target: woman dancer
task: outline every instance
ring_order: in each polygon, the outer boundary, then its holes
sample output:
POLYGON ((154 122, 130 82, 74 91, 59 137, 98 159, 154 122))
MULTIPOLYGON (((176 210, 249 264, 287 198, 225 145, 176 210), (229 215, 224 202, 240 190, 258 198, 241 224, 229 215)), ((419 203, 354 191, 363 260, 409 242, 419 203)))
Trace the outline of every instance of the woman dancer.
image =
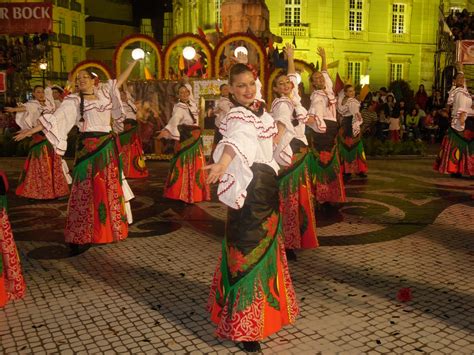
POLYGON ((245 350, 249 352, 261 351, 259 341, 286 325, 294 322, 298 311, 295 295, 289 274, 282 236, 281 222, 279 218, 277 172, 279 168, 273 157, 273 138, 278 134, 274 119, 264 111, 264 103, 255 100, 256 94, 256 81, 250 68, 244 64, 238 63, 231 68, 229 79, 230 91, 236 106, 230 110, 221 123, 220 128, 223 138, 218 145, 213 156, 215 163, 205 168, 210 170, 207 181, 212 184, 219 181, 218 192, 219 199, 228 206, 226 233, 223 243, 221 260, 213 279, 208 306, 212 321, 217 324, 216 334, 220 337, 242 342, 245 350))
POLYGON ((123 171, 126 178, 143 178, 148 176, 148 170, 145 164, 145 159, 141 140, 138 134, 138 125, 136 117, 137 108, 131 95, 127 90, 120 90, 120 94, 125 115, 124 121, 118 120, 114 127, 114 132, 120 132, 119 136, 121 148, 123 165, 123 171))
POLYGON ((338 145, 341 163, 341 168, 344 176, 348 178, 353 174, 357 174, 361 177, 367 177, 368 168, 363 145, 360 134, 360 127, 363 121, 359 111, 360 107, 360 103, 355 97, 355 91, 353 85, 346 85, 339 95, 337 110, 342 117, 340 131, 338 137, 338 145))
POLYGON ((280 211, 282 216, 283 230, 287 259, 296 261, 296 255, 293 250, 304 248, 314 248, 319 245, 316 234, 316 219, 314 209, 314 199, 312 190, 311 173, 314 169, 314 155, 308 151, 308 144, 305 134, 305 122, 308 118, 306 109, 301 105, 301 99, 298 93, 298 86, 295 69, 293 48, 291 44, 286 44, 286 54, 288 61, 288 75, 282 73, 276 77, 273 83, 273 90, 278 97, 272 102, 271 114, 277 123, 279 139, 279 143, 276 148, 274 156, 279 165, 284 166, 285 170, 280 173, 279 182, 280 211))
POLYGON ((216 108, 214 112, 216 116, 215 121, 215 130, 214 141, 213 143, 215 147, 222 138, 222 135, 219 130, 220 123, 223 119, 227 113, 233 106, 233 105, 229 97, 229 88, 228 84, 222 84, 220 87, 220 97, 216 103, 216 108))
POLYGON ((8 190, 8 182, 5 173, 0 170, 0 308, 4 306, 10 300, 20 299, 24 297, 26 289, 19 258, 15 243, 13 237, 12 231, 7 212, 7 204, 6 193, 8 190))
POLYGON ((201 134, 201 129, 198 124, 199 112, 197 105, 192 96, 192 89, 190 83, 185 83, 178 86, 178 94, 179 102, 175 104, 171 117, 168 123, 160 133, 157 138, 171 139, 177 141, 176 148, 176 152, 170 163, 170 169, 164 190, 164 197, 181 200, 187 203, 193 203, 208 200, 210 200, 210 191, 209 186, 206 182, 206 173, 201 169, 205 164, 201 134))
POLYGON ((76 149, 76 156, 73 174, 73 184, 69 201, 65 232, 65 241, 71 246, 71 255, 76 255, 86 250, 90 245, 114 242, 125 239, 128 234, 128 225, 132 220, 129 202, 133 195, 122 173, 118 146, 115 135, 111 132, 111 119, 123 119, 123 109, 118 90, 130 74, 136 62, 134 60, 116 80, 110 80, 105 84, 94 87, 95 76, 87 70, 81 70, 77 75, 78 93, 68 95, 54 115, 43 115, 40 119, 40 124, 34 128, 19 132, 15 139, 20 140, 42 130, 57 152, 63 155, 67 147, 67 135, 74 125, 78 126, 80 132, 76 149))
POLYGON ((439 154, 434 165, 433 169, 445 174, 451 174, 452 177, 460 177, 463 175, 474 176, 474 114, 471 109, 472 103, 472 98, 465 86, 464 73, 458 72, 455 77, 455 87, 450 91, 447 104, 452 105, 451 114, 452 118, 451 122, 451 126, 443 140, 439 154))
POLYGON ((346 200, 344 185, 339 159, 338 149, 336 139, 338 131, 338 126, 336 116, 336 105, 337 101, 334 94, 332 82, 327 72, 326 57, 325 49, 319 47, 318 52, 322 59, 322 72, 317 71, 312 74, 311 79, 314 91, 311 96, 311 106, 307 113, 315 118, 315 125, 310 125, 310 144, 316 159, 315 179, 316 185, 316 199, 319 203, 340 202, 345 202, 346 200))
MULTIPOLYGON (((56 154, 53 147, 41 131, 33 135, 27 159, 25 162, 23 170, 20 176, 16 194, 23 197, 42 200, 47 199, 53 199, 65 196, 69 194, 69 188, 68 183, 72 182, 67 165, 62 159, 60 155, 56 154)), ((55 110, 55 106, 51 88, 44 88, 38 85, 34 88, 33 93, 34 99, 17 108, 8 107, 4 110, 8 112, 16 112, 16 122, 21 129, 30 129, 36 126, 41 115, 44 114, 52 114, 55 110)))

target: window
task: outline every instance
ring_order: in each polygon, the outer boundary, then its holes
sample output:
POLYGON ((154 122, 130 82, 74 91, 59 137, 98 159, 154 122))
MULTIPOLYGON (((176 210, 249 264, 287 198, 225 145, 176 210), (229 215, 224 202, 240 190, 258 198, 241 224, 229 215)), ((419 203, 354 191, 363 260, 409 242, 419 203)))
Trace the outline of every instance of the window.
POLYGON ((301 20, 301 0, 285 0, 285 26, 300 26, 301 20))
POLYGON ((63 17, 59 17, 58 22, 58 29, 59 34, 62 34, 66 32, 65 29, 65 19, 63 17))
POLYGON ((221 6, 222 0, 215 0, 215 4, 216 18, 216 23, 220 28, 222 25, 221 8, 221 6))
POLYGON ((150 36, 153 37, 153 32, 152 28, 151 19, 149 18, 143 18, 141 19, 141 23, 140 30, 141 34, 145 34, 150 36))
POLYGON ((394 3, 392 9, 392 33, 399 34, 405 33, 405 15, 406 5, 404 4, 394 3))
POLYGON ((357 85, 360 83, 361 69, 361 62, 355 61, 350 61, 348 62, 347 71, 347 77, 350 78, 350 79, 353 84, 353 85, 357 85))
POLYGON ((78 22, 75 20, 73 20, 72 23, 72 36, 78 36, 78 22))
POLYGON ((403 63, 391 63, 390 80, 391 82, 394 81, 403 79, 403 63))
POLYGON ((363 0, 350 0, 349 5, 349 30, 352 31, 359 32, 363 30, 363 25, 362 27, 363 19, 363 0))

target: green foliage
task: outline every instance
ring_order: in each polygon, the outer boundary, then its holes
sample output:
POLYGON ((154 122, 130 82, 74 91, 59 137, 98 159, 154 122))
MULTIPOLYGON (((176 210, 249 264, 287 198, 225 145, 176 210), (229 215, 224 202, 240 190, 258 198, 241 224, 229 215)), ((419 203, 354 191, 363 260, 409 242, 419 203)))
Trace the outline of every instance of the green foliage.
POLYGON ((375 138, 364 139, 364 146, 365 154, 373 156, 376 155, 386 156, 391 155, 421 155, 425 154, 426 150, 426 143, 419 141, 394 142, 389 140, 381 141, 375 138))
POLYGON ((390 83, 388 90, 394 94, 397 101, 400 101, 402 98, 405 102, 407 107, 412 107, 414 104, 413 100, 414 96, 414 92, 411 88, 407 81, 401 80, 397 80, 390 83))

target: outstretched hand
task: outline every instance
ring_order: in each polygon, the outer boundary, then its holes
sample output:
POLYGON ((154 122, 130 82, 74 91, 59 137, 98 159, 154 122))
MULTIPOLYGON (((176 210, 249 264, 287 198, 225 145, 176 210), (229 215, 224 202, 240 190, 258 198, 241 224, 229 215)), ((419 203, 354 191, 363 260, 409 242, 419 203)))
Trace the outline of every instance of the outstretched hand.
POLYGON ((321 57, 321 58, 325 58, 326 56, 325 49, 322 47, 318 47, 317 50, 318 55, 322 56, 321 57))
POLYGON ((214 163, 214 164, 207 165, 203 167, 202 166, 202 170, 209 170, 209 172, 206 181, 207 184, 210 184, 218 182, 223 174, 224 174, 226 169, 223 164, 218 163, 214 163))
POLYGON ((294 56, 294 48, 292 44, 287 42, 284 48, 284 49, 288 58, 293 58, 294 56))
POLYGON ((20 141, 31 136, 32 134, 30 129, 25 129, 15 133, 15 134, 13 138, 16 141, 20 141))
POLYGON ((246 64, 248 64, 248 55, 242 52, 238 52, 236 57, 237 63, 246 64))

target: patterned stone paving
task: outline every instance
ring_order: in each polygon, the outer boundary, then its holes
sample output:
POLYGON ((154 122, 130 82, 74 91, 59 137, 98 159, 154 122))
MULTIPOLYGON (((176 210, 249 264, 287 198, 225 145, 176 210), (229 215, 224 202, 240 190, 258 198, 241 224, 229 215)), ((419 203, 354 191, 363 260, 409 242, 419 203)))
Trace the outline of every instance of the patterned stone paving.
MULTIPOLYGON (((414 160, 372 160, 368 180, 354 179, 347 185, 349 202, 329 210, 318 210, 318 231, 322 247, 298 253, 298 261, 289 264, 302 313, 294 326, 287 327, 264 342, 262 351, 267 354, 376 354, 383 353, 474 354, 474 227, 474 179, 454 180, 430 171, 432 160, 414 160), (402 288, 411 288, 413 300, 404 302, 397 301, 397 292, 402 288)), ((218 354, 243 353, 237 344, 214 338, 214 329, 205 310, 209 286, 219 253, 226 210, 216 201, 194 206, 162 199, 161 194, 168 164, 160 162, 148 162, 153 175, 146 181, 130 181, 137 198, 132 203, 135 220, 128 240, 118 244, 94 247, 79 257, 67 258, 61 241, 66 201, 35 203, 9 195, 10 215, 26 278, 28 293, 25 299, 9 304, 0 311, 0 354, 110 354, 121 353, 218 354)), ((23 161, 3 159, 0 163, 14 185, 23 161)))

